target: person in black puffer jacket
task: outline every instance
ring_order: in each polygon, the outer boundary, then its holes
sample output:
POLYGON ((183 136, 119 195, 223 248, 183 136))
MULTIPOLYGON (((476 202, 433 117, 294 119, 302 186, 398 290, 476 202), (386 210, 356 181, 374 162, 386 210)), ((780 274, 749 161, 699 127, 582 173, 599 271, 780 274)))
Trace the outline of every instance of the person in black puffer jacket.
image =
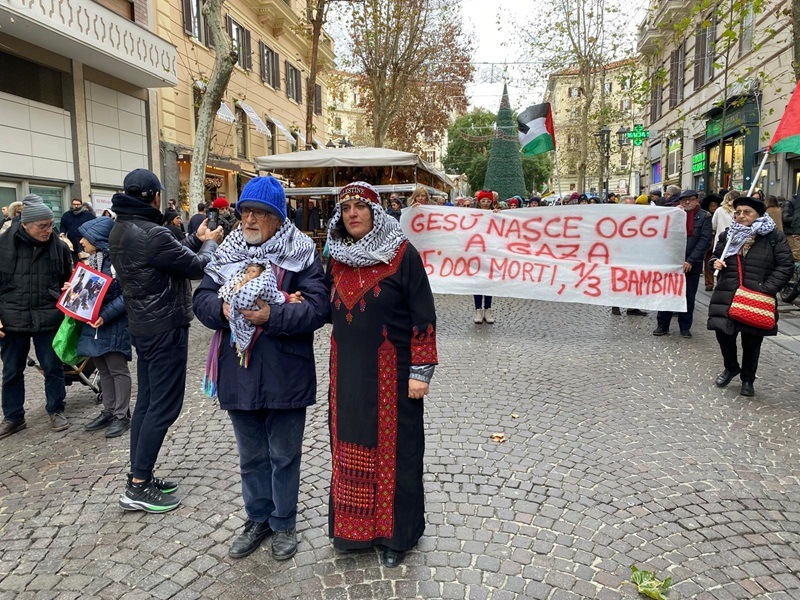
POLYGON ((222 236, 222 227, 209 232, 204 222, 195 233, 179 243, 168 229, 162 226, 163 217, 158 209, 162 187, 156 175, 145 169, 137 169, 127 175, 123 182, 125 193, 112 197, 112 208, 118 217, 109 237, 111 261, 122 289, 132 342, 137 351, 138 394, 131 425, 131 470, 125 492, 118 501, 123 509, 160 513, 176 508, 179 502, 171 493, 178 485, 153 478, 153 469, 167 430, 179 416, 184 398, 188 352, 188 327, 193 315, 189 279, 202 279, 206 265, 211 259, 222 236))
POLYGON ((24 197, 20 223, 14 223, 0 237, 0 347, 0 355, 3 364, 2 397, 3 420, 0 424, 0 440, 26 427, 24 406, 25 394, 24 369, 32 340, 37 358, 45 376, 44 387, 47 411, 50 416, 51 428, 56 431, 65 429, 70 425, 64 414, 66 390, 62 363, 52 348, 53 339, 63 320, 63 315, 56 307, 63 285, 70 277, 72 266, 69 248, 54 232, 53 212, 37 194, 24 197))
POLYGON ((724 370, 716 377, 715 386, 724 387, 737 375, 741 374, 741 396, 754 396, 753 383, 755 379, 763 336, 777 335, 777 311, 775 316, 776 326, 769 330, 761 329, 731 319, 728 315, 735 293, 740 286, 739 267, 741 262, 743 288, 775 296, 791 278, 794 268, 794 262, 789 245, 783 233, 776 229, 774 221, 767 215, 765 204, 756 198, 741 197, 734 200, 734 221, 729 229, 722 233, 709 263, 710 267, 719 271, 718 282, 710 302, 707 326, 709 330, 715 330, 724 363, 724 370), (738 361, 736 339, 737 333, 742 335, 742 356, 741 367, 738 361), (732 239, 729 248, 725 248, 729 235, 732 239))

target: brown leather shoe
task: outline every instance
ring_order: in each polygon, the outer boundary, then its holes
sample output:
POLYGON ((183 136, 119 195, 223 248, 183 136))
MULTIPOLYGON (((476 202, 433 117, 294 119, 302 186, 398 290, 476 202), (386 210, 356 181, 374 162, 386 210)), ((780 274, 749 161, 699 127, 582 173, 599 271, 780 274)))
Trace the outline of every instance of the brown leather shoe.
POLYGON ((67 429, 69 426, 69 422, 63 413, 53 413, 49 415, 51 424, 51 429, 54 431, 61 431, 67 429))
POLYGON ((4 419, 0 424, 0 440, 26 428, 26 423, 24 419, 17 421, 11 421, 4 419))

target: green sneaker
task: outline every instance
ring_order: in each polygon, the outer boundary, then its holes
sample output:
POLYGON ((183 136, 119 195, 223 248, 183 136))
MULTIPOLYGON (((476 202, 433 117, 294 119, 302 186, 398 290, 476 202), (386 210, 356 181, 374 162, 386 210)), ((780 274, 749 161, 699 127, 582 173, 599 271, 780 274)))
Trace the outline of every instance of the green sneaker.
POLYGON ((152 479, 146 482, 136 483, 130 482, 126 487, 125 492, 119 497, 119 506, 125 510, 134 511, 141 510, 150 513, 162 513, 170 511, 178 507, 180 501, 177 497, 163 493, 154 484, 152 479))

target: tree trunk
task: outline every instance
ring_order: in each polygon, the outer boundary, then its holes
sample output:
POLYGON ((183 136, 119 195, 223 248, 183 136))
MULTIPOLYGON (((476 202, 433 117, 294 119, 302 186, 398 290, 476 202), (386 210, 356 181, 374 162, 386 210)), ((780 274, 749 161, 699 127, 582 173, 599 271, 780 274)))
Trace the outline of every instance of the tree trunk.
POLYGON ((313 121, 315 106, 316 93, 315 93, 318 68, 318 59, 319 45, 322 27, 325 19, 325 14, 327 7, 327 0, 316 0, 316 7, 309 9, 309 21, 312 26, 312 50, 310 62, 310 73, 307 88, 306 119, 305 127, 306 133, 306 150, 313 150, 313 121))
POLYGON ((238 53, 233 47, 232 41, 224 28, 221 11, 224 0, 204 0, 202 11, 209 28, 216 50, 215 65, 209 81, 206 86, 198 112, 198 119, 192 157, 189 184, 190 205, 195 205, 204 201, 205 183, 205 171, 215 116, 231 76, 234 65, 237 61, 238 53))

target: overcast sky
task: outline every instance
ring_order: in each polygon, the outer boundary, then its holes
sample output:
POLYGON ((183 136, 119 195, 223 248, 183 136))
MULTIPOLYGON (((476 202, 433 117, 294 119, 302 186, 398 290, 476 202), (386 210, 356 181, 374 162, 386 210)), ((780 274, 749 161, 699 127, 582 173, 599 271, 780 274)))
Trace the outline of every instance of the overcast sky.
MULTIPOLYGON (((519 112, 528 106, 542 101, 547 75, 536 64, 537 57, 529 54, 524 36, 519 33, 520 26, 530 28, 535 25, 538 8, 543 0, 461 0, 464 32, 472 37, 475 51, 473 57, 476 69, 473 81, 466 87, 471 107, 481 107, 494 112, 498 111, 504 81, 508 83, 511 108, 519 112)), ((634 32, 645 15, 649 0, 620 0, 624 7, 620 25, 627 31, 634 32)), ((336 41, 344 34, 340 21, 336 18, 339 8, 335 4, 326 28, 336 41)), ((533 28, 534 35, 547 35, 546 31, 538 32, 533 28)), ((344 44, 338 43, 337 51, 342 51, 344 44)))
MULTIPOLYGON (((546 83, 546 74, 536 67, 536 56, 526 55, 525 39, 518 31, 519 26, 529 27, 536 22, 536 15, 540 0, 461 0, 465 31, 472 34, 475 45, 474 59, 476 70, 473 82, 467 88, 471 107, 481 107, 496 113, 499 107, 504 79, 508 84, 511 107, 518 112, 528 106, 542 101, 546 83)), ((623 3, 627 6, 625 14, 621 18, 628 31, 635 31, 645 15, 647 0, 634 0, 623 3)), ((536 35, 547 35, 545 31, 536 35)))

